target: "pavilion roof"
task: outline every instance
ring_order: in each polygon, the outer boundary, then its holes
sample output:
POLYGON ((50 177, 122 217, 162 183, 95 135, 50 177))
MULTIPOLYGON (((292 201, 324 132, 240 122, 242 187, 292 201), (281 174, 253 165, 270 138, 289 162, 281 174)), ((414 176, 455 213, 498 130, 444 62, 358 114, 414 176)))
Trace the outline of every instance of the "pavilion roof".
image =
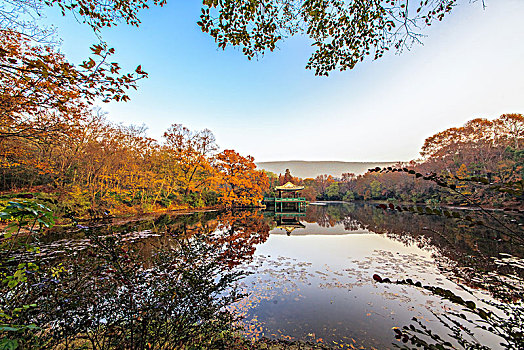
POLYGON ((290 182, 287 182, 287 183, 281 186, 279 186, 275 187, 275 190, 284 191, 296 191, 304 189, 304 186, 297 186, 290 182))

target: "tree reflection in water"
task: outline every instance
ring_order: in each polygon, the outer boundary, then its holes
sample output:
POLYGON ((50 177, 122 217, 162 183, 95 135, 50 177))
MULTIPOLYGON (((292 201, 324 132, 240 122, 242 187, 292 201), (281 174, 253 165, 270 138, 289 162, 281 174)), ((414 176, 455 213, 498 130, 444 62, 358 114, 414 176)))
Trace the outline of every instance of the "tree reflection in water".
POLYGON ((256 245, 263 243, 268 239, 270 228, 269 223, 265 220, 262 213, 257 211, 228 211, 220 213, 217 220, 216 230, 208 235, 207 242, 222 249, 222 260, 230 267, 235 266, 242 262, 251 259, 255 251, 256 245))
POLYGON ((21 313, 17 322, 21 324, 33 323, 40 329, 36 332, 26 332, 19 343, 25 348, 61 348, 128 349, 227 348, 233 340, 234 318, 226 307, 239 298, 234 283, 244 274, 231 268, 252 256, 255 245, 267 239, 269 227, 259 212, 204 214, 175 217, 164 216, 120 224, 97 225, 74 232, 75 240, 61 240, 67 233, 56 233, 47 237, 48 244, 42 247, 41 272, 30 277, 29 287, 16 297, 26 304, 37 304, 37 308, 21 313))
MULTIPOLYGON (((91 348, 144 348, 167 349, 191 346, 197 348, 217 348, 231 346, 234 318, 226 309, 240 297, 234 286, 243 274, 233 267, 251 260, 257 246, 268 239, 270 230, 277 225, 275 219, 254 210, 173 216, 166 215, 125 222, 91 223, 88 229, 54 233, 44 238, 40 273, 29 276, 29 288, 16 296, 21 303, 38 304, 37 308, 21 313, 18 322, 22 324, 35 323, 41 330, 26 333, 24 346, 36 348, 76 348, 85 345, 91 348)), ((378 209, 371 205, 345 204, 309 207, 303 222, 328 227, 340 224, 349 232, 366 230, 384 234, 407 245, 414 245, 431 251, 441 270, 461 287, 486 289, 496 298, 489 303, 501 311, 492 313, 462 302, 437 286, 424 286, 406 282, 411 276, 406 276, 404 285, 424 289, 464 307, 465 312, 437 316, 457 346, 468 348, 483 348, 470 337, 466 340, 470 327, 480 326, 506 339, 505 347, 518 349, 522 341, 522 307, 524 268, 522 260, 524 249, 510 238, 482 227, 470 227, 455 219, 378 209)), ((444 336, 433 333, 418 319, 391 334, 406 342, 402 346, 446 348, 450 346, 444 336)), ((522 217, 500 217, 521 233, 522 217)))
MULTIPOLYGON (((430 250, 439 263, 442 270, 455 279, 458 283, 472 287, 486 289, 493 293, 496 298, 504 300, 519 300, 523 298, 522 282, 524 277, 524 265, 518 261, 524 257, 524 247, 507 237, 482 226, 469 226, 456 219, 430 215, 424 215, 380 209, 372 205, 364 205, 347 204, 335 206, 317 207, 309 212, 307 219, 314 221, 318 218, 320 222, 334 224, 343 223, 346 230, 351 231, 362 229, 366 229, 372 232, 384 234, 393 239, 408 245, 415 245, 420 248, 430 250)), ((522 216, 510 214, 499 214, 500 220, 504 220, 508 226, 520 231, 524 235, 521 225, 524 221, 522 216)), ((480 215, 483 213, 475 212, 470 215, 480 215)), ((484 221, 490 220, 484 217, 484 221)))
MULTIPOLYGON (((524 295, 524 247, 510 236, 486 227, 490 225, 490 218, 477 211, 469 212, 470 216, 480 216, 480 220, 489 223, 485 226, 469 225, 458 219, 380 209, 372 205, 343 204, 335 206, 317 206, 308 211, 307 222, 316 222, 323 226, 332 226, 342 223, 346 231, 355 231, 363 229, 382 234, 408 245, 413 245, 432 251, 441 271, 460 286, 467 288, 487 290, 495 299, 483 300, 490 309, 479 308, 471 301, 466 301, 448 290, 435 286, 425 286, 410 280, 410 275, 403 280, 391 283, 410 285, 414 288, 423 288, 438 296, 463 307, 463 312, 450 312, 446 314, 432 313, 448 331, 447 335, 432 332, 422 320, 413 317, 412 324, 395 329, 396 338, 403 341, 403 345, 393 344, 402 348, 419 347, 434 349, 450 349, 456 346, 469 349, 488 349, 475 336, 474 329, 481 329, 499 336, 505 340, 499 346, 509 349, 524 349, 524 307, 522 302, 524 295), (446 336, 455 340, 454 345, 446 340, 446 336)), ((517 214, 491 213, 515 232, 524 235, 522 228, 524 218, 517 214)), ((382 277, 376 276, 382 282, 382 277)))

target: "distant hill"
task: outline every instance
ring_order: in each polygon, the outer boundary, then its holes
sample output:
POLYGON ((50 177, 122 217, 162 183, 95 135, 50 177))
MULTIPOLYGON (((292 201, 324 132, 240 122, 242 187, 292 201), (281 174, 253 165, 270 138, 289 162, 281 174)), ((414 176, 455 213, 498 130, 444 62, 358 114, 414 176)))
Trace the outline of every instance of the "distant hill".
POLYGON ((396 163, 396 161, 388 162, 353 162, 331 161, 276 161, 272 162, 257 162, 256 165, 260 168, 277 174, 284 174, 286 169, 290 169, 292 175, 301 178, 314 178, 319 175, 326 174, 336 177, 341 177, 341 173, 354 173, 357 175, 365 173, 370 168, 389 166, 396 163))

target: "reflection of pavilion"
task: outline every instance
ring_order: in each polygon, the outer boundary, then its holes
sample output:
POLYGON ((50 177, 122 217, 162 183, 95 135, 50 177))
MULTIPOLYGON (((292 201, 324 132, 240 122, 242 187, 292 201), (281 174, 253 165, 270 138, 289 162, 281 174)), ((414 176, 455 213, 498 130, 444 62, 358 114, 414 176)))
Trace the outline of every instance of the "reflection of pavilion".
POLYGON ((305 213, 293 213, 275 213, 276 228, 285 230, 287 233, 287 235, 290 235, 292 231, 298 228, 305 228, 305 225, 300 222, 299 217, 305 216, 305 213))
POLYGON ((280 186, 275 187, 275 191, 278 191, 278 197, 265 197, 263 201, 265 205, 267 210, 271 210, 277 213, 304 213, 306 208, 306 199, 302 197, 298 197, 298 191, 304 189, 304 186, 297 186, 290 182, 280 186))

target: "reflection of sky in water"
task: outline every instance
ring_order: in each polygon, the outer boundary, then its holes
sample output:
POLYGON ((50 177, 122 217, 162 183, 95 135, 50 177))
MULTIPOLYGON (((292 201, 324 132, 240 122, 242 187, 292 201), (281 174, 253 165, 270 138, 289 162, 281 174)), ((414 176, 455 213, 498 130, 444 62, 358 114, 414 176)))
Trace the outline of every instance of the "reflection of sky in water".
MULTIPOLYGON (((295 228, 291 233, 296 236, 299 235, 344 235, 348 233, 348 231, 344 231, 344 226, 341 224, 337 224, 331 227, 325 227, 321 226, 317 223, 311 223, 301 222, 307 227, 303 228, 295 228)), ((285 230, 281 228, 275 228, 269 233, 274 234, 286 234, 285 230)), ((364 230, 351 231, 352 234, 363 233, 369 233, 369 230, 362 229, 364 230)))
POLYGON ((375 283, 372 277, 375 273, 393 280, 409 278, 426 284, 437 285, 467 296, 440 273, 435 265, 430 253, 413 246, 407 246, 381 235, 359 231, 348 234, 340 224, 329 228, 303 222, 307 228, 294 230, 289 237, 284 235, 285 231, 274 230, 265 243, 257 247, 254 260, 244 268, 255 273, 243 281, 242 288, 251 295, 238 306, 246 317, 244 323, 252 337, 264 335, 269 337, 317 341, 343 348, 374 347, 380 349, 393 347, 391 342, 396 342, 392 328, 406 326, 414 315, 431 323, 432 329, 446 333, 429 310, 443 312, 448 308, 457 309, 456 305, 441 300, 423 289, 411 286, 375 283))
MULTIPOLYGON (((485 308, 475 297, 483 294, 476 290, 472 296, 449 280, 460 281, 466 289, 468 274, 457 275, 460 268, 470 269, 471 258, 483 251, 489 254, 511 250, 511 246, 498 241, 493 244, 492 236, 482 231, 465 232, 451 220, 430 216, 422 216, 378 210, 371 206, 330 205, 309 208, 301 217, 290 216, 280 217, 249 211, 214 213, 203 216, 192 215, 175 217, 163 216, 149 220, 127 221, 97 226, 101 236, 121 232, 125 241, 143 243, 139 250, 146 260, 159 248, 171 248, 178 245, 170 239, 175 236, 187 237, 201 233, 214 239, 212 243, 228 252, 227 258, 236 263, 250 260, 255 246, 256 251, 252 262, 243 266, 246 271, 255 272, 242 281, 241 289, 249 295, 231 308, 245 318, 246 334, 254 338, 264 335, 268 337, 318 341, 341 348, 361 347, 383 349, 392 348, 396 342, 392 328, 413 324, 410 320, 415 316, 440 336, 450 333, 437 319, 450 313, 450 309, 462 312, 461 307, 431 294, 428 290, 412 286, 373 282, 373 273, 393 281, 410 278, 425 285, 442 287, 485 308), (364 228, 389 234, 377 234, 364 228), (434 251, 439 267, 432 256, 434 251), (161 235, 163 230, 171 234, 161 235)), ((42 253, 54 253, 66 246, 76 252, 81 251, 90 241, 79 232, 60 233, 54 236, 46 235, 49 245, 40 247, 42 253)), ((523 261, 506 254, 494 261, 503 265, 505 259, 521 265, 523 261)), ((481 342, 498 349, 497 342, 493 339, 481 338, 481 342)))

